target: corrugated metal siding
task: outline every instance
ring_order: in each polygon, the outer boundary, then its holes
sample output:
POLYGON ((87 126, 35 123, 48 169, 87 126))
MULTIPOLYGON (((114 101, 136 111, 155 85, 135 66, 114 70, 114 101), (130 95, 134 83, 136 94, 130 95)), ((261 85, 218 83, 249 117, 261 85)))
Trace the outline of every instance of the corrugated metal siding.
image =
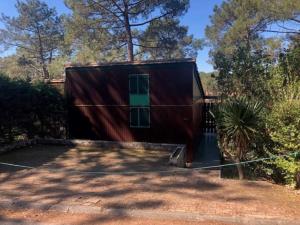
POLYGON ((191 107, 175 107, 177 106, 169 107, 151 107, 150 113, 151 123, 150 128, 129 128, 129 107, 118 107, 96 106, 91 107, 72 107, 69 118, 70 118, 70 134, 71 138, 78 138, 99 139, 117 141, 137 141, 171 143, 184 143, 188 141, 192 138, 192 112, 191 107))
POLYGON ((67 90, 72 92, 72 104, 77 105, 128 105, 129 103, 128 74, 149 74, 150 84, 150 96, 152 105, 192 105, 192 92, 191 88, 192 84, 191 75, 191 68, 192 64, 187 64, 185 65, 176 65, 172 66, 168 65, 138 66, 118 66, 107 68, 100 68, 96 67, 86 68, 71 68, 66 70, 67 90))

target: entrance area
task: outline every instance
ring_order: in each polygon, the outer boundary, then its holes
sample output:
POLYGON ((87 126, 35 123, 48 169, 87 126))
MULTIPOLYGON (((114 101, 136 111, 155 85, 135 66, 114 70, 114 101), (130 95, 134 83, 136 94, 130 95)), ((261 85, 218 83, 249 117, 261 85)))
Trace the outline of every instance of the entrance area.
POLYGON ((202 134, 197 141, 194 147, 195 148, 195 155, 193 165, 193 167, 203 167, 220 165, 220 160, 221 158, 220 151, 217 144, 217 139, 215 121, 210 112, 212 110, 216 103, 216 98, 210 98, 205 102, 204 111, 204 121, 202 134))
POLYGON ((198 142, 195 146, 195 159, 193 162, 193 167, 200 167, 215 166, 220 165, 220 160, 221 158, 219 149, 217 145, 217 138, 216 133, 210 133, 206 132, 201 135, 198 142))

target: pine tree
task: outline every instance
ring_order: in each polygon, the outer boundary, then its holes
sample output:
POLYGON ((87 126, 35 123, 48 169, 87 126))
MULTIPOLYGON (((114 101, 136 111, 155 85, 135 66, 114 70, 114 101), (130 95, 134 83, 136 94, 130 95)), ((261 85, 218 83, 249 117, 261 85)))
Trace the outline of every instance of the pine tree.
POLYGON ((42 75, 44 79, 49 79, 48 65, 58 53, 62 43, 64 34, 62 20, 57 14, 55 8, 49 8, 46 3, 39 0, 30 0, 22 1, 18 0, 16 4, 16 8, 19 16, 11 17, 2 14, 1 21, 5 25, 5 29, 0 29, 0 36, 1 44, 7 48, 15 48, 19 51, 24 52, 24 57, 20 57, 20 63, 24 66, 28 66, 34 68, 37 73, 42 75))

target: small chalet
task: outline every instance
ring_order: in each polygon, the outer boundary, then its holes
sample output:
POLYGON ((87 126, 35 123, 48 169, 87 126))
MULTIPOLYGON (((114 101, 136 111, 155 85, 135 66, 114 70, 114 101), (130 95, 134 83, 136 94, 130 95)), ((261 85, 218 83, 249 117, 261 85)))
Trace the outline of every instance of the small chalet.
POLYGON ((200 134, 203 117, 204 93, 198 73, 195 59, 179 59, 177 60, 168 60, 133 62, 112 63, 83 66, 84 65, 68 65, 65 70, 66 75, 65 88, 69 112, 68 128, 69 132, 69 138, 103 140, 111 141, 169 143, 187 144, 188 162, 193 160, 193 140, 200 134))

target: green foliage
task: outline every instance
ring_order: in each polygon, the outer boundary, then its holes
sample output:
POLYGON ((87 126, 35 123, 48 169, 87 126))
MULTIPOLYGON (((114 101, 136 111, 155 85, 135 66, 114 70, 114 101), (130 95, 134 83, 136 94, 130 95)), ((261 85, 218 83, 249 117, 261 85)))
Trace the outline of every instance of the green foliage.
POLYGON ((51 62, 48 66, 49 74, 50 79, 63 78, 64 71, 65 67, 65 65, 68 61, 68 57, 66 56, 61 56, 57 57, 53 60, 51 62))
POLYGON ((213 56, 216 52, 221 51, 227 55, 233 55, 237 48, 239 46, 244 44, 252 49, 258 50, 261 46, 265 44, 265 37, 263 34, 268 33, 269 37, 277 37, 281 34, 299 34, 300 33, 297 27, 300 23, 299 18, 300 3, 299 0, 249 0, 245 1, 241 0, 229 0, 227 1, 223 1, 220 6, 215 6, 213 14, 210 18, 211 24, 206 29, 206 35, 213 47, 211 53, 213 56))
POLYGON ((265 90, 266 81, 270 78, 268 69, 271 63, 269 59, 265 55, 263 51, 252 51, 246 47, 240 46, 233 55, 227 55, 221 52, 217 53, 214 58, 215 66, 220 72, 216 78, 219 89, 222 95, 237 96, 247 96, 247 97, 259 100, 268 100, 269 95, 265 90))
POLYGON ((43 83, 29 84, 31 83, 21 80, 13 80, 3 75, 0 75, 0 105, 1 109, 0 114, 0 140, 5 142, 15 140, 19 138, 31 138, 35 136, 42 136, 57 137, 61 136, 63 131, 61 130, 64 126, 65 114, 64 100, 55 88, 43 83))
POLYGON ((187 35, 187 28, 179 25, 178 18, 185 14, 189 6, 189 0, 162 0, 158 1, 154 0, 144 0, 140 1, 132 0, 125 1, 119 0, 94 1, 76 0, 67 0, 66 4, 72 11, 72 18, 67 20, 68 40, 78 51, 74 51, 79 59, 86 59, 81 56, 91 54, 90 60, 99 59, 114 61, 128 59, 126 60, 133 61, 135 57, 139 59, 152 58, 165 58, 176 57, 195 56, 197 49, 200 49, 201 41, 194 39, 192 35, 187 35))
MULTIPOLYGON (((252 144, 255 144, 256 137, 260 135, 261 125, 261 119, 260 115, 262 108, 261 103, 253 103, 242 96, 237 98, 231 98, 222 103, 220 103, 213 113, 216 123, 220 148, 224 153, 228 157, 235 162, 239 162, 243 159, 245 159, 246 155, 251 148, 250 148, 252 144)), ((242 167, 238 165, 239 174, 240 178, 243 179, 243 174, 242 167)))
POLYGON ((270 131, 270 135, 273 141, 279 144, 284 149, 287 151, 296 151, 300 149, 300 100, 291 100, 287 101, 280 102, 275 104, 272 109, 268 119, 268 127, 270 131))
MULTIPOLYGON (((212 47, 210 52, 215 68, 219 73, 216 78, 219 91, 224 98, 239 96, 245 96, 255 101, 262 101, 264 106, 260 118, 261 126, 260 136, 256 137, 251 146, 247 155, 251 159, 258 157, 279 156, 299 150, 299 113, 300 107, 299 103, 300 95, 300 32, 297 28, 300 24, 299 18, 300 4, 298 0, 287 1, 283 0, 251 0, 247 1, 237 0, 223 1, 220 6, 216 6, 211 17, 211 23, 206 29, 206 35, 212 47), (282 49, 285 45, 288 49, 282 49)), ((276 182, 295 183, 295 176, 299 167, 299 163, 295 157, 283 157, 269 163, 256 164, 256 168, 261 168, 265 173, 270 175, 276 182)), ((230 147, 230 143, 226 138, 225 131, 222 131, 221 139, 223 144, 222 148, 230 147)), ((239 146, 239 139, 232 141, 232 146, 239 146)), ((225 123, 222 119, 219 123, 225 123)))
POLYGON ((219 93, 216 78, 218 75, 218 73, 217 72, 211 73, 199 72, 199 74, 203 88, 205 92, 205 95, 217 96, 219 93))
POLYGON ((300 171, 300 166, 299 159, 297 159, 293 157, 286 157, 282 158, 277 158, 273 164, 275 165, 277 169, 279 169, 281 173, 284 178, 284 183, 295 187, 296 186, 298 185, 299 187, 299 184, 297 184, 296 177, 297 175, 300 171))
POLYGON ((188 57, 196 57, 198 51, 202 45, 202 41, 188 34, 188 28, 180 24, 178 19, 186 13, 189 6, 189 0, 159 0, 144 0, 140 1, 132 0, 127 1, 119 0, 107 0, 103 1, 97 0, 66 0, 65 3, 72 13, 58 16, 55 8, 51 8, 42 0, 17 0, 16 5, 17 15, 12 17, 1 14, 0 19, 4 26, 0 31, 0 46, 5 50, 12 49, 16 50, 15 54, 0 59, 0 71, 13 78, 20 78, 33 81, 61 77, 65 62, 87 63, 135 60, 171 58, 188 57))
POLYGON ((251 0, 247 1, 235 0, 223 1, 221 5, 214 8, 214 12, 211 18, 211 23, 206 29, 206 35, 212 47, 210 52, 215 68, 219 73, 217 81, 221 94, 225 95, 244 96, 261 100, 268 104, 272 95, 271 90, 266 85, 271 78, 270 73, 277 69, 280 74, 285 76, 284 82, 288 82, 294 76, 299 76, 300 61, 299 58, 299 48, 295 48, 299 43, 299 39, 300 31, 294 28, 300 25, 299 17, 300 2, 296 0, 287 1, 283 0, 251 0), (281 50, 282 46, 285 46, 289 44, 288 52, 281 50), (294 44, 294 49, 290 46, 294 44))
POLYGON ((44 78, 49 78, 47 66, 58 53, 62 45, 63 37, 63 28, 61 18, 57 14, 54 8, 49 8, 45 2, 38 0, 28 0, 24 1, 17 1, 16 6, 18 14, 16 17, 10 17, 3 14, 0 19, 6 28, 0 30, 0 35, 1 45, 7 48, 16 48, 19 53, 19 65, 28 67, 32 69, 37 73, 44 78))
MULTIPOLYGON (((272 144, 266 151, 268 154, 273 155, 293 154, 300 150, 300 101, 300 88, 299 65, 300 56, 299 53, 299 45, 296 43, 291 43, 290 48, 281 52, 277 64, 270 69, 270 78, 266 83, 267 91, 270 95, 270 100, 268 104, 268 112, 265 117, 265 121, 269 138, 272 144)), ((295 186, 300 185, 296 178, 299 173, 300 168, 299 161, 299 156, 291 156, 280 158, 270 162, 265 165, 265 171, 277 182, 288 184, 295 186)))
MULTIPOLYGON (((275 104, 272 108, 271 112, 268 117, 267 124, 270 136, 275 145, 274 149, 276 154, 288 154, 300 152, 300 99, 289 100, 281 101, 275 104)), ((285 183, 295 185, 296 183, 296 175, 300 170, 300 163, 298 155, 291 156, 282 158, 278 158, 273 164, 276 168, 280 170, 283 175, 285 183)))
POLYGON ((179 20, 173 19, 162 19, 152 21, 148 27, 141 36, 140 44, 140 51, 144 53, 143 55, 147 57, 148 53, 150 59, 170 59, 174 58, 195 57, 197 56, 197 51, 202 47, 202 41, 194 38, 192 35, 188 35, 188 27, 184 26, 181 26, 179 20))
POLYGON ((14 55, 1 58, 0 59, 0 73, 6 74, 11 78, 17 78, 25 80, 33 80, 36 78, 36 74, 34 69, 26 66, 21 66, 19 62, 19 59, 23 56, 19 56, 19 52, 16 52, 18 53, 14 55))

